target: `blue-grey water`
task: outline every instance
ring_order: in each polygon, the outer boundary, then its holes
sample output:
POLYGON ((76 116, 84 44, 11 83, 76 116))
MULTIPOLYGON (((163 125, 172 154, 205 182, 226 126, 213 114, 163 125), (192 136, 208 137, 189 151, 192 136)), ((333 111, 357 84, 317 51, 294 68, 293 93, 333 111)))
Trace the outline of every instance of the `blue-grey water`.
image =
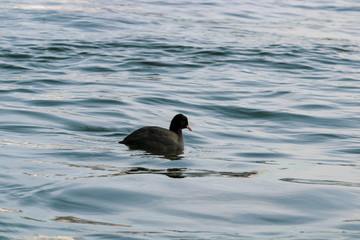
POLYGON ((5 0, 0 3, 0 239, 210 239, 359 239, 360 232, 360 2, 356 0, 275 1, 271 0, 249 1, 157 1, 145 0, 123 1, 78 0, 16 1, 5 0), (186 144, 184 154, 171 159, 130 149, 117 143, 135 129, 148 125, 168 127, 173 116, 180 112, 188 116, 193 132, 184 131, 186 144))

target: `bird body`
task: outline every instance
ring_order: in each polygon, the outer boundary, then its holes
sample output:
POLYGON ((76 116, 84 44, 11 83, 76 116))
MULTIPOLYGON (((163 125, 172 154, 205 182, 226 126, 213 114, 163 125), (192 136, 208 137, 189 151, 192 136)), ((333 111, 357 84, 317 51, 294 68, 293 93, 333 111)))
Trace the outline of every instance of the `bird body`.
POLYGON ((132 149, 141 149, 149 152, 161 154, 178 154, 183 152, 184 148, 184 138, 182 132, 182 128, 188 128, 191 132, 192 130, 185 115, 179 114, 172 119, 170 126, 170 130, 164 128, 153 126, 144 127, 137 130, 133 132, 119 142, 128 146, 132 149))

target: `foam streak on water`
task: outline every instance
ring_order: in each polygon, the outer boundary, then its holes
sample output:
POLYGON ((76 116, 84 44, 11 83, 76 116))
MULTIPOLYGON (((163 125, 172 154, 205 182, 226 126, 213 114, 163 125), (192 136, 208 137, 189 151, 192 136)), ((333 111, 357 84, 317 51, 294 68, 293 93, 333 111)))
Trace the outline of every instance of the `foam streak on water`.
POLYGON ((360 233, 360 165, 359 161, 360 147, 360 27, 360 3, 350 0, 328 1, 215 1, 87 1, 38 0, 34 1, 4 1, 0 2, 0 238, 5 239, 300 239, 357 239, 360 233), (168 127, 171 117, 180 112, 188 116, 193 132, 184 131, 186 144, 184 154, 170 158, 130 150, 117 142, 134 130, 145 125, 168 127))

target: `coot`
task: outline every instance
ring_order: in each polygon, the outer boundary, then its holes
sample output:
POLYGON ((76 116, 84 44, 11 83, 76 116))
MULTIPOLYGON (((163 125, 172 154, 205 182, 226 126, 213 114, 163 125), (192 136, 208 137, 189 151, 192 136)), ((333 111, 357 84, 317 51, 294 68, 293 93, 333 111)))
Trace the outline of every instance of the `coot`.
POLYGON ((130 149, 139 149, 158 154, 178 154, 183 152, 184 148, 184 138, 182 133, 182 129, 186 128, 192 131, 188 121, 187 117, 182 114, 177 114, 172 120, 170 125, 169 130, 160 127, 152 126, 144 127, 137 130, 133 132, 126 137, 118 143, 124 144, 130 147, 130 149))

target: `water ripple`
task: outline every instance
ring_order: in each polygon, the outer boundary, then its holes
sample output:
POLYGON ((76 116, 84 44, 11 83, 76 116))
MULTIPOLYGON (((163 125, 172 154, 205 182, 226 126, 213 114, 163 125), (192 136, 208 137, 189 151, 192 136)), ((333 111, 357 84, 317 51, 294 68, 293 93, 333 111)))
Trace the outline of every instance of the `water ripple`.
POLYGON ((306 179, 288 178, 284 178, 279 180, 288 182, 305 184, 324 185, 337 186, 356 187, 360 187, 360 183, 356 183, 340 181, 328 180, 306 179))

